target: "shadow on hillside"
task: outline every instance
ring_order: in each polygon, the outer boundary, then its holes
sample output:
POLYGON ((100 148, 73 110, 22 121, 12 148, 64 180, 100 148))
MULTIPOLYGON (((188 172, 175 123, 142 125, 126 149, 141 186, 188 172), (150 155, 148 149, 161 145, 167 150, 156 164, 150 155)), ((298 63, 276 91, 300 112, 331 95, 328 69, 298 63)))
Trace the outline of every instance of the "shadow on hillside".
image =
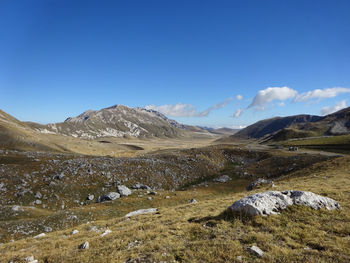
POLYGON ((198 223, 202 224, 205 223, 204 225, 208 227, 215 227, 218 222, 223 220, 225 221, 232 222, 235 220, 240 220, 244 222, 247 221, 251 220, 251 217, 244 215, 241 213, 234 213, 230 211, 226 210, 224 211, 218 215, 214 216, 208 216, 200 218, 197 218, 195 217, 188 219, 189 224, 190 223, 198 223))

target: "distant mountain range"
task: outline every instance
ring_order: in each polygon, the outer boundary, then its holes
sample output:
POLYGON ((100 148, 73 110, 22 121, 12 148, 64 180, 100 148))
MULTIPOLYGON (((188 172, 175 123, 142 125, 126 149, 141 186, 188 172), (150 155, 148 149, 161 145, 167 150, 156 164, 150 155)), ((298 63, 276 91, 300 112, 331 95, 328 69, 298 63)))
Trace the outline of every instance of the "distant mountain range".
POLYGON ((350 107, 325 116, 305 115, 299 115, 284 117, 277 117, 259 121, 243 129, 230 137, 233 138, 237 138, 250 139, 248 138, 280 141, 295 138, 314 137, 328 135, 335 135, 350 134, 350 107))

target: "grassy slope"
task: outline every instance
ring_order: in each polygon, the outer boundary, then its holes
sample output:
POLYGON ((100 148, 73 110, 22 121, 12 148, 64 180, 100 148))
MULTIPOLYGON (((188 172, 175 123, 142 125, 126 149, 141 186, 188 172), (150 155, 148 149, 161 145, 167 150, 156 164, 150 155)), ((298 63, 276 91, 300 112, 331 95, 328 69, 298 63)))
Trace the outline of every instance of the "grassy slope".
MULTIPOLYGON (((235 182, 227 185, 214 184, 201 188, 195 188, 180 192, 166 193, 155 197, 154 201, 140 205, 144 207, 159 207, 159 214, 139 216, 129 220, 119 217, 113 219, 96 221, 76 227, 79 231, 77 235, 65 237, 71 230, 50 233, 44 239, 34 239, 30 238, 0 245, 1 262, 18 259, 31 255, 43 262, 123 262, 128 259, 140 259, 134 262, 237 262, 236 256, 242 256, 248 262, 350 262, 350 202, 350 177, 349 156, 327 161, 299 171, 292 176, 276 182, 277 190, 295 189, 312 191, 338 200, 343 208, 341 211, 317 211, 300 207, 289 208, 281 214, 267 217, 257 217, 252 219, 226 218, 220 215, 232 202, 248 194, 235 182), (248 254, 245 248, 251 245, 257 245, 266 252, 261 260, 248 254), (90 231, 91 226, 96 226, 102 230, 109 229, 114 232, 104 237, 100 237, 100 233, 90 231), (90 241, 90 250, 80 251, 76 247, 85 241, 90 241), (198 204, 187 204, 187 200, 193 197, 198 200, 198 204), (164 199, 164 195, 170 195, 171 199, 164 199)), ((257 191, 267 190, 263 188, 257 191)))

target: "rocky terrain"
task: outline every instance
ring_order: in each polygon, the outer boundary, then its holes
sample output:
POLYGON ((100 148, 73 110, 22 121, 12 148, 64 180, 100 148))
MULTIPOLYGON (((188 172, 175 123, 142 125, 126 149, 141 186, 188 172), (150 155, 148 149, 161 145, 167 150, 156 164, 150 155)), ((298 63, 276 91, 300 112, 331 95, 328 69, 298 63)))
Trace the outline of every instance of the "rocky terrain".
MULTIPOLYGON (((93 211, 85 212, 85 208, 97 203, 119 199, 123 205, 125 198, 129 196, 132 189, 149 201, 159 192, 174 191, 192 188, 198 186, 205 186, 211 182, 222 183, 239 181, 244 184, 243 189, 251 182, 262 176, 277 179, 307 167, 315 163, 329 159, 330 157, 319 155, 305 155, 301 154, 281 156, 277 154, 261 151, 254 151, 230 145, 217 145, 200 148, 196 148, 184 150, 175 150, 165 153, 151 153, 140 157, 124 158, 102 157, 40 152, 25 152, 6 150, 0 151, 0 207, 2 224, 0 228, 0 240, 7 240, 24 236, 37 234, 41 231, 45 231, 45 227, 52 229, 59 229, 71 224, 86 222, 97 216, 93 211), (80 212, 79 218, 71 211, 78 208, 80 212), (26 218, 25 222, 21 221, 26 218)), ((116 210, 112 215, 120 214, 116 210)))

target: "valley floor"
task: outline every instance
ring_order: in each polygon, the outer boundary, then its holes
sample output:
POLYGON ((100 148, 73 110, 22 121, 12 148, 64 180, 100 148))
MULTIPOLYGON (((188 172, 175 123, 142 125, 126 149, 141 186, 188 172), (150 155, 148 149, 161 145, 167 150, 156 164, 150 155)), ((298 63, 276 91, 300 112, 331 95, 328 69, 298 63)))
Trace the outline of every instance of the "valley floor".
MULTIPOLYGON (((350 262, 350 156, 335 157, 278 151, 251 150, 231 145, 218 145, 199 149, 176 151, 176 163, 184 162, 182 168, 172 168, 170 177, 175 177, 185 171, 194 171, 194 163, 205 164, 213 171, 203 176, 198 176, 196 180, 179 181, 179 187, 175 187, 157 189, 155 195, 150 195, 144 190, 135 191, 131 196, 104 203, 85 203, 81 205, 72 202, 65 192, 57 192, 61 200, 65 200, 66 209, 57 209, 48 200, 46 208, 32 203, 32 199, 21 198, 23 212, 13 214, 12 208, 16 204, 10 196, 2 196, 1 219, 3 241, 0 245, 0 262, 24 262, 24 258, 32 256, 40 262, 316 262, 350 262), (233 202, 249 194, 270 190, 292 190, 307 190, 334 199, 340 203, 343 209, 335 211, 316 210, 300 207, 291 207, 280 214, 266 217, 240 218, 223 213, 233 202), (275 182, 275 188, 265 186, 250 192, 245 189, 249 182, 265 174, 269 174, 275 182), (139 208, 159 208, 157 213, 124 218, 125 214, 139 208), (255 244, 265 252, 261 258, 251 255, 246 248, 255 244), (32 237, 42 231, 44 225, 58 226, 51 232, 46 232, 45 237, 37 238, 32 237), (212 178, 227 173, 232 180, 225 183, 212 182, 212 178), (28 237, 19 234, 30 220, 34 230, 28 237), (12 234, 13 242, 5 231, 16 226, 18 233, 12 234), (87 241, 90 249, 82 250, 77 247, 87 241), (193 197, 198 203, 188 203, 193 197), (78 234, 70 235, 74 229, 78 230, 78 234), (104 236, 100 236, 107 230, 112 231, 104 236), (45 223, 39 226, 40 221, 45 223)), ((168 152, 152 154, 153 162, 174 162, 175 157, 168 152)), ((80 156, 49 156, 47 161, 57 160, 57 165, 66 164, 66 160, 79 160, 80 156)), ((3 164, 2 169, 8 165, 21 175, 21 160, 16 153, 9 153, 18 156, 11 163, 3 164)), ((47 162, 41 159, 36 165, 35 159, 41 158, 34 155, 32 174, 39 167, 48 169, 47 176, 51 173, 47 162)), ((38 185, 27 186, 32 182, 25 182, 26 187, 34 191, 42 187, 42 192, 49 196, 49 191, 44 189, 48 184, 42 183, 38 178, 38 185)), ((66 172, 67 179, 63 182, 56 182, 58 188, 73 183, 66 172)), ((94 166, 93 171, 98 167, 99 159, 89 159, 94 166)), ((92 174, 91 183, 98 179, 97 174, 92 174)), ((94 190, 93 185, 86 185, 88 191, 94 190)), ((107 164, 113 159, 101 159, 107 164)), ((8 187, 11 181, 7 178, 8 187)), ((79 170, 75 178, 79 178, 79 170)), ((84 186, 84 180, 80 181, 84 186)))

